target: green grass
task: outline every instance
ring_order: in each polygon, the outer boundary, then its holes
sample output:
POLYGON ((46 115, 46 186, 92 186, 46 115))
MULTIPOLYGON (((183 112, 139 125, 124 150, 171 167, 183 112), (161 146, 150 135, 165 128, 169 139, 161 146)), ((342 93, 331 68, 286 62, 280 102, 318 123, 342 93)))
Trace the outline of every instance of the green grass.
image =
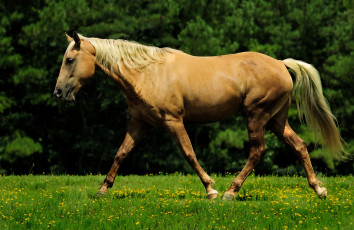
MULTIPOLYGON (((117 177, 115 184, 106 197, 96 197, 97 190, 105 176, 52 176, 48 175, 38 176, 0 176, 0 229, 45 229, 49 228, 58 229, 296 229, 353 229, 353 177, 324 177, 320 178, 327 188, 329 194, 327 200, 320 200, 308 186, 306 178, 298 177, 277 177, 273 176, 259 177, 252 175, 248 178, 234 201, 230 202, 224 202, 219 198, 212 201, 206 200, 204 188, 196 175, 178 175, 121 176, 117 177)), ((216 183, 214 187, 220 192, 224 192, 233 180, 235 175, 228 175, 224 177, 212 175, 216 183)))

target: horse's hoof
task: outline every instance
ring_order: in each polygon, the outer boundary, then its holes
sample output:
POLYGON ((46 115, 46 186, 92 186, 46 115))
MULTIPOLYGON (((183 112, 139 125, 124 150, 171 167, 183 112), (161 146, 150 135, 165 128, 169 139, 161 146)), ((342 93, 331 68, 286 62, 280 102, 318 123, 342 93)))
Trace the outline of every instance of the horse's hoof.
POLYGON ((327 197, 327 190, 324 186, 323 188, 320 188, 317 194, 318 194, 319 198, 322 199, 326 199, 327 197))
POLYGON ((212 191, 207 194, 207 199, 211 200, 216 198, 218 196, 218 192, 217 191, 213 189, 212 191))
POLYGON ((231 201, 235 199, 235 195, 228 193, 224 193, 222 200, 227 201, 231 201))

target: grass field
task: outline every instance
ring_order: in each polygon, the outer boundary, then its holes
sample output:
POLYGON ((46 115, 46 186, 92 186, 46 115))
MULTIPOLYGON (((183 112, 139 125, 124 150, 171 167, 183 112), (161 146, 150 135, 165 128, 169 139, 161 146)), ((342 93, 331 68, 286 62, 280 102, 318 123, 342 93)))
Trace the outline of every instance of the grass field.
MULTIPOLYGON (((306 178, 298 177, 277 177, 273 176, 259 177, 252 175, 248 178, 234 201, 230 202, 223 201, 219 198, 212 201, 206 200, 204 188, 196 175, 169 175, 125 176, 117 177, 115 184, 106 197, 97 197, 96 192, 105 176, 53 176, 49 175, 35 176, 0 176, 0 229, 161 229, 354 229, 353 220, 353 176, 343 177, 320 177, 329 191, 327 200, 320 200, 308 186, 306 178)), ((223 176, 212 175, 216 183, 214 187, 220 192, 224 192, 233 180, 234 175, 223 176)))

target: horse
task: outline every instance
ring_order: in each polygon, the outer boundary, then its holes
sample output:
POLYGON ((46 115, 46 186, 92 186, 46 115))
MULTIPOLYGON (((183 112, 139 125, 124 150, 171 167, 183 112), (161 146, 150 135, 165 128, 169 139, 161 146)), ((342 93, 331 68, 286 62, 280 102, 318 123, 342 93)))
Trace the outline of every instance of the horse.
POLYGON ((245 52, 220 56, 197 57, 172 48, 159 48, 119 39, 110 39, 88 38, 74 32, 73 38, 65 33, 69 44, 64 55, 60 71, 53 95, 60 100, 68 102, 75 100, 75 95, 88 79, 94 75, 96 67, 100 69, 114 81, 125 94, 131 119, 124 140, 115 156, 113 164, 97 193, 105 195, 113 185, 118 171, 124 160, 151 127, 164 127, 175 141, 189 165, 195 170, 206 190, 206 198, 215 199, 219 193, 212 187, 214 182, 199 164, 185 128, 185 123, 207 123, 221 120, 242 111, 246 118, 249 139, 250 151, 247 162, 223 196, 223 200, 233 200, 248 176, 256 166, 265 153, 265 129, 269 129, 282 141, 294 151, 304 167, 309 185, 321 199, 327 197, 327 190, 316 176, 311 163, 306 144, 293 130, 288 123, 288 112, 293 97, 296 101, 300 116, 323 141, 323 146, 329 149, 336 156, 340 156, 344 151, 341 137, 338 130, 336 121, 323 94, 319 73, 312 65, 293 59, 277 60, 267 55, 255 52, 245 52), (295 76, 293 81, 290 72, 295 76))

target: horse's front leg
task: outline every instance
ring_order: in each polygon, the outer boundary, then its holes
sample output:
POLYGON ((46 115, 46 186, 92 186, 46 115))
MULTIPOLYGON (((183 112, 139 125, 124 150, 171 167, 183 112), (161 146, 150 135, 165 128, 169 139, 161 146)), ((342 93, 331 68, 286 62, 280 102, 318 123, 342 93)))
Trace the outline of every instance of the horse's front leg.
POLYGON ((190 165, 196 172, 200 178, 202 182, 205 187, 208 199, 212 199, 217 198, 218 192, 211 187, 214 182, 211 178, 203 169, 198 162, 191 143, 182 121, 166 121, 165 124, 168 130, 182 152, 185 158, 190 165))
POLYGON ((104 181, 103 185, 100 188, 98 194, 104 195, 108 192, 108 188, 112 187, 118 170, 122 164, 125 158, 126 158, 137 143, 147 131, 148 127, 146 124, 133 118, 130 122, 128 128, 125 138, 116 155, 114 159, 114 162, 104 181))

